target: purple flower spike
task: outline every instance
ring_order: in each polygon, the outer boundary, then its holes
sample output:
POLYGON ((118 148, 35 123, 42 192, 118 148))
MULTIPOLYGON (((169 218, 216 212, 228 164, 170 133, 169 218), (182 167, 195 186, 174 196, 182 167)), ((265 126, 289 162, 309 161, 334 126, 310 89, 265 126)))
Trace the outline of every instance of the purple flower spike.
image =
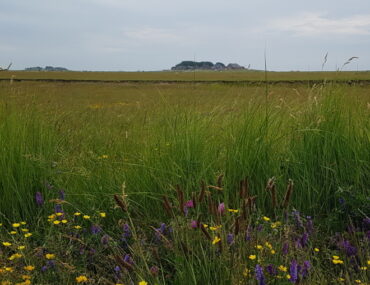
POLYGON ((277 274, 277 271, 274 265, 270 264, 266 267, 267 272, 271 275, 274 276, 278 275, 277 274))
POLYGON ((289 282, 296 283, 298 279, 298 264, 296 260, 293 260, 291 263, 289 272, 291 277, 289 280, 291 281, 289 282))
POLYGON ((119 278, 117 279, 121 278, 121 270, 120 266, 115 266, 114 269, 115 274, 116 278, 119 278))
POLYGON ((134 263, 133 259, 132 258, 129 254, 126 254, 123 259, 123 261, 131 265, 135 264, 134 263))
POLYGON ((308 233, 308 234, 312 234, 312 233, 314 229, 313 221, 311 217, 309 216, 307 216, 306 229, 308 233))
POLYGON ((257 279, 259 285, 265 285, 264 278, 263 269, 258 263, 255 268, 256 279, 257 279))
POLYGON ((62 189, 60 189, 59 192, 59 199, 61 200, 65 200, 65 191, 62 189))
POLYGON ((166 229, 166 224, 164 223, 162 223, 158 229, 158 231, 162 234, 164 234, 166 229))
POLYGON ((150 270, 151 275, 155 277, 158 276, 159 270, 159 268, 158 267, 154 265, 154 266, 151 267, 150 270))
POLYGON ((230 245, 234 243, 234 235, 231 233, 230 232, 227 236, 227 244, 230 245))
POLYGON ((190 208, 194 208, 194 205, 193 200, 190 200, 185 203, 185 207, 190 208))
POLYGON ((107 245, 109 243, 110 237, 106 234, 102 236, 104 237, 101 238, 101 242, 103 245, 107 245))
POLYGON ((190 224, 191 228, 195 229, 196 228, 198 227, 198 222, 196 220, 192 220, 190 224))
POLYGON ((164 223, 162 223, 159 228, 156 228, 155 235, 156 242, 158 242, 162 239, 162 235, 165 235, 166 228, 166 224, 164 223))
POLYGON ((115 273, 117 273, 121 272, 121 270, 120 266, 115 266, 114 269, 115 273))
POLYGON ((100 226, 96 225, 92 225, 91 228, 91 232, 94 236, 95 235, 101 232, 101 230, 102 230, 100 226))
POLYGON ((282 252, 284 255, 287 255, 289 251, 289 245, 286 241, 283 245, 282 252))
POLYGON ((218 206, 218 213, 222 215, 224 214, 225 210, 225 204, 224 203, 220 203, 218 206))
POLYGON ((351 245, 350 241, 346 240, 342 241, 339 245, 345 252, 348 257, 357 255, 357 248, 355 246, 351 245))
POLYGON ((297 227, 299 228, 303 228, 303 224, 300 214, 300 212, 296 210, 295 209, 292 213, 292 215, 295 221, 297 227))
POLYGON ((44 203, 43 197, 41 193, 42 192, 36 192, 35 197, 35 199, 37 206, 41 207, 44 203))
POLYGON ((131 236, 132 235, 130 227, 128 224, 124 224, 123 227, 123 236, 125 239, 129 239, 131 236))
POLYGON ((308 261, 304 261, 303 266, 302 272, 302 276, 303 278, 307 277, 308 274, 311 267, 311 263, 308 261))
POLYGON ((308 233, 305 232, 302 236, 300 240, 300 243, 302 247, 303 247, 307 246, 309 238, 309 237, 308 233))

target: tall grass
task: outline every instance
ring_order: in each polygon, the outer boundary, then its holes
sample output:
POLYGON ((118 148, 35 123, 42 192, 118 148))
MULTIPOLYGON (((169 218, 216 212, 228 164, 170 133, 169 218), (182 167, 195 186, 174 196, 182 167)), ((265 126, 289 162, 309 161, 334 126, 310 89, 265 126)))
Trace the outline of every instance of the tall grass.
POLYGON ((34 111, 28 108, 22 110, 18 107, 8 106, 4 104, 0 104, 0 209, 0 213, 5 215, 9 218, 19 218, 32 217, 34 212, 34 195, 49 178, 54 156, 57 149, 57 138, 52 131, 41 122, 40 119, 34 111))
MULTIPOLYGON (((333 197, 339 187, 349 188, 358 193, 368 194, 370 178, 369 110, 363 95, 368 89, 358 87, 320 86, 302 91, 289 88, 274 87, 269 91, 267 104, 261 88, 241 87, 223 87, 219 85, 197 86, 189 88, 185 86, 143 87, 103 87, 98 96, 95 92, 99 87, 86 84, 73 87, 47 85, 45 90, 37 86, 34 107, 19 111, 29 100, 21 84, 17 99, 12 107, 1 108, 0 139, 1 145, 0 170, 1 212, 9 214, 32 214, 32 196, 35 191, 47 191, 42 186, 45 180, 65 189, 71 200, 82 208, 90 208, 101 204, 111 206, 111 194, 120 192, 124 183, 131 203, 140 204, 141 210, 136 214, 160 220, 164 217, 161 204, 161 194, 175 196, 175 185, 180 185, 188 198, 199 189, 201 180, 208 185, 215 184, 217 175, 224 174, 223 190, 227 201, 232 204, 238 195, 240 179, 248 178, 251 195, 256 195, 258 207, 267 214, 271 212, 268 194, 265 190, 265 181, 272 176, 276 177, 278 195, 282 198, 288 178, 294 179, 295 185, 292 205, 309 214, 326 215, 334 208, 337 202, 333 197), (45 97, 46 89, 52 94, 45 97), (269 119, 266 125, 266 109, 269 119), (53 160, 56 168, 50 167, 53 160), (69 96, 70 89, 74 95, 69 96)), ((13 93, 7 89, 4 99, 13 93)))

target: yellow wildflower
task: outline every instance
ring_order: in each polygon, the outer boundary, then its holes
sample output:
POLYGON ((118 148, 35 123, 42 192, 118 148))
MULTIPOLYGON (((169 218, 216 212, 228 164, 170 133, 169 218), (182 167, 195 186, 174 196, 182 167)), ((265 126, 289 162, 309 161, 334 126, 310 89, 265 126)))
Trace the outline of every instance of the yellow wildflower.
POLYGON ((23 236, 27 238, 32 236, 32 233, 27 233, 23 236))
POLYGON ((247 267, 243 272, 243 276, 248 277, 250 275, 250 271, 247 267))
POLYGON ((25 228, 21 229, 22 232, 29 232, 29 230, 25 228))
POLYGON ((367 264, 370 265, 370 260, 369 261, 368 259, 367 264))
POLYGON ((23 221, 19 224, 24 225, 28 224, 27 223, 23 221))
POLYGON ((358 280, 358 279, 354 281, 358 284, 362 284, 361 280, 358 280))
POLYGON ((76 212, 75 211, 74 216, 80 216, 82 214, 80 212, 76 212))
POLYGON ((11 231, 10 234, 13 235, 17 234, 17 232, 15 231, 11 231))
POLYGON ((275 250, 271 250, 270 253, 272 254, 276 254, 276 251, 275 250))
POLYGON ((101 158, 103 159, 107 159, 108 157, 108 155, 102 155, 101 158))
POLYGON ((274 228, 272 229, 276 228, 281 225, 281 222, 273 222, 275 223, 271 223, 271 228, 274 228))
POLYGON ((84 215, 83 218, 86 219, 90 219, 90 216, 88 215, 84 215))
POLYGON ((283 272, 287 272, 287 267, 286 267, 282 265, 281 264, 278 268, 279 270, 283 272))
POLYGON ((79 283, 83 283, 88 281, 88 278, 86 276, 82 275, 81 275, 77 277, 76 278, 76 282, 79 283))
POLYGON ((265 242, 265 246, 269 248, 270 249, 272 249, 272 245, 268 242, 265 242))
POLYGON ((367 270, 367 267, 365 266, 363 266, 359 268, 362 270, 365 271, 367 270))
POLYGON ((256 245, 256 247, 258 250, 262 250, 263 248, 263 246, 261 245, 256 245))
POLYGON ((100 217, 105 218, 106 217, 106 213, 105 212, 101 212, 99 213, 100 217))
POLYGON ((287 279, 291 279, 291 275, 289 274, 287 274, 286 277, 287 279))
POLYGON ((2 244, 6 247, 8 247, 12 245, 10 242, 2 242, 2 244))
POLYGON ((55 255, 53 254, 51 254, 49 253, 45 255, 45 258, 51 260, 51 259, 55 259, 55 255))
POLYGON ((29 275, 23 275, 20 277, 24 280, 31 279, 31 276, 29 275))
POLYGON ((55 216, 63 216, 63 213, 59 212, 55 214, 57 215, 55 216))
POLYGON ((56 215, 54 214, 50 215, 49 214, 48 219, 55 219, 56 215))
POLYGON ((264 215, 263 220, 267 222, 270 221, 270 218, 269 218, 265 216, 264 215))
POLYGON ((26 248, 25 247, 23 244, 22 246, 18 246, 18 250, 22 250, 26 248))
POLYGON ((53 224, 57 225, 61 223, 60 222, 59 220, 55 220, 54 222, 53 220, 53 224))
POLYGON ((4 224, 0 223, 0 227, 4 224))
POLYGON ((23 257, 22 256, 22 255, 18 253, 16 253, 12 255, 7 259, 11 261, 15 259, 23 257))
POLYGON ((3 282, 2 280, 1 285, 10 285, 13 283, 7 280, 4 281, 3 282))
POLYGON ((229 212, 233 213, 237 213, 240 211, 237 209, 228 209, 229 212))
POLYGON ((212 242, 213 245, 216 244, 222 240, 218 237, 215 237, 213 241, 212 242))
POLYGON ((338 259, 333 259, 332 262, 334 264, 343 264, 344 262, 342 260, 338 259))
POLYGON ((223 227, 220 225, 218 226, 213 226, 215 227, 211 226, 210 229, 211 231, 215 231, 223 227))
POLYGON ((256 259, 256 255, 249 255, 249 259, 251 260, 255 260, 256 259))
POLYGON ((319 252, 320 251, 319 248, 314 248, 315 253, 316 252, 319 252))
POLYGON ((61 222, 64 224, 66 224, 68 221, 65 219, 64 218, 61 222))
POLYGON ((13 272, 15 270, 11 267, 5 267, 4 269, 9 272, 13 272))
POLYGON ((15 285, 30 285, 31 283, 32 282, 28 279, 23 282, 19 283, 15 283, 15 285))
POLYGON ((344 282, 346 280, 343 278, 339 277, 338 280, 340 282, 344 282))
POLYGON ((338 260, 339 258, 339 256, 333 256, 331 257, 335 260, 338 260))
POLYGON ((28 265, 29 266, 25 266, 24 269, 27 271, 32 271, 36 268, 34 266, 28 265))
POLYGON ((13 227, 15 228, 20 227, 20 223, 13 223, 12 226, 13 227))
POLYGON ((76 229, 81 229, 81 226, 77 225, 73 227, 76 229))
POLYGON ((145 281, 141 281, 137 284, 140 285, 147 285, 149 284, 145 281))

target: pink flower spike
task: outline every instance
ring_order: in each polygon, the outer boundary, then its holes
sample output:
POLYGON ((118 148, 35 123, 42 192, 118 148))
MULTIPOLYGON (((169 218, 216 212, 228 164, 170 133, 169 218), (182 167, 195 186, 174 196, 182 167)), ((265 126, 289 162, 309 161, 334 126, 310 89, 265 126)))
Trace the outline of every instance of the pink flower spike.
POLYGON ((194 206, 193 200, 190 200, 185 203, 185 207, 189 208, 193 208, 194 206))
POLYGON ((220 203, 218 206, 218 213, 222 215, 223 213, 224 215, 225 209, 225 204, 224 203, 220 203))
POLYGON ((191 228, 197 228, 198 226, 198 222, 196 220, 192 220, 190 224, 191 228))

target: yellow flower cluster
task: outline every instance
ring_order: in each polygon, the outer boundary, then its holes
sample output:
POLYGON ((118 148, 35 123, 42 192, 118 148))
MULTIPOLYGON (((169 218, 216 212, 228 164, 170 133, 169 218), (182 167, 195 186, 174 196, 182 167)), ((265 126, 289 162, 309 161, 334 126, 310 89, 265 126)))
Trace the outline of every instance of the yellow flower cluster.
POLYGON ((76 278, 76 282, 79 283, 83 283, 88 281, 88 278, 86 276, 82 275, 81 275, 77 277, 76 278))
POLYGON ((213 240, 212 243, 214 245, 220 242, 221 240, 222 239, 216 236, 213 240))
POLYGON ((345 263, 341 260, 340 260, 339 256, 332 256, 332 263, 335 264, 342 264, 345 263))

